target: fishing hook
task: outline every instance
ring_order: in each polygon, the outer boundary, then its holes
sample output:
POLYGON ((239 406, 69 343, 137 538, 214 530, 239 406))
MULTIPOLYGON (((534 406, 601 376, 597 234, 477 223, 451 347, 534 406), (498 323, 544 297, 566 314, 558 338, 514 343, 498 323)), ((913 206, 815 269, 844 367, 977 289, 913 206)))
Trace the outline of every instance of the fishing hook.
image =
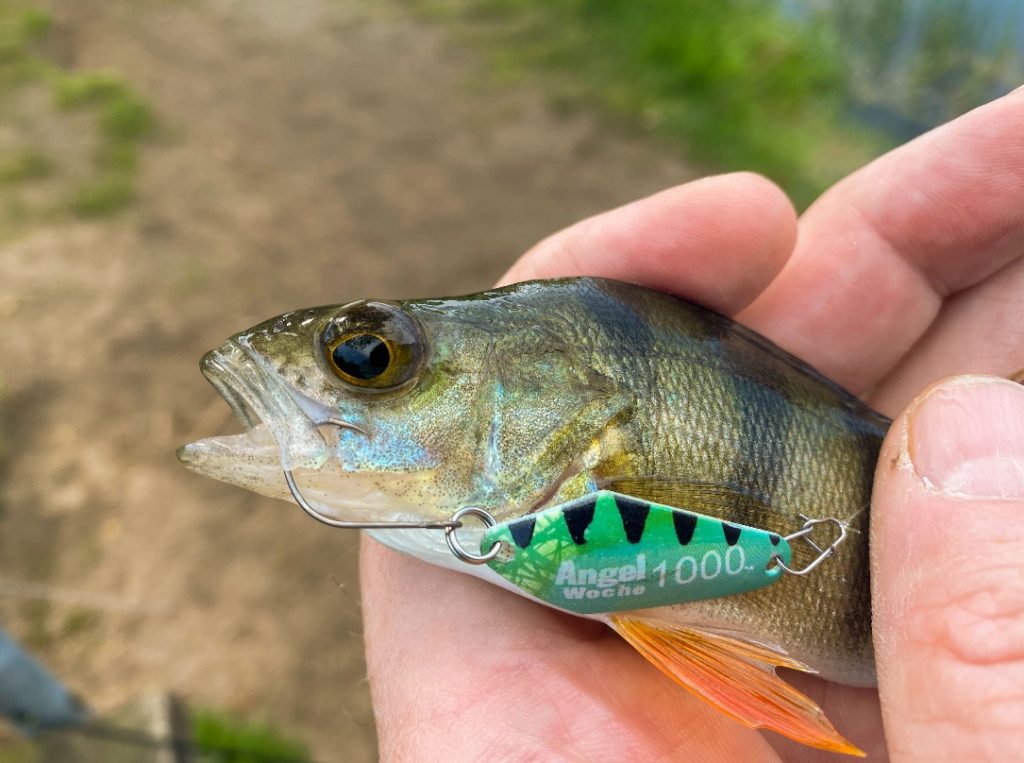
MULTIPOLYGON (((297 484, 292 470, 285 468, 283 471, 286 483, 296 503, 312 518, 330 527, 344 529, 436 529, 443 530, 458 528, 462 523, 453 520, 430 522, 366 522, 339 520, 328 516, 313 506, 302 494, 297 484)), ((341 429, 349 429, 365 436, 370 436, 362 427, 335 417, 330 417, 321 423, 333 425, 341 429)))
MULTIPOLYGON (((292 470, 285 468, 283 472, 286 484, 296 504, 308 515, 319 522, 333 528, 344 529, 420 529, 443 530, 448 547, 457 558, 464 562, 472 564, 484 564, 494 558, 500 550, 501 543, 496 541, 486 554, 474 554, 463 548, 454 531, 463 526, 462 517, 471 515, 481 519, 487 528, 496 525, 494 517, 482 508, 469 506, 458 510, 448 521, 390 521, 372 522, 335 519, 325 514, 318 509, 304 496, 299 488, 292 470)), ((365 431, 355 425, 336 418, 329 418, 324 423, 354 430, 365 435, 365 431)))
POLYGON ((454 519, 446 521, 395 521, 373 522, 352 521, 335 519, 326 515, 313 506, 309 502, 302 494, 295 480, 292 470, 284 469, 283 471, 286 483, 295 501, 301 509, 314 519, 330 527, 344 529, 424 529, 453 530, 463 525, 454 519))
POLYGON ((462 517, 471 515, 481 519, 486 527, 494 526, 496 522, 493 516, 481 508, 470 506, 459 509, 448 521, 393 521, 371 522, 340 520, 327 516, 312 505, 302 494, 295 480, 292 470, 284 469, 283 472, 286 483, 297 505, 312 518, 332 528, 347 529, 433 529, 444 531, 446 542, 453 555, 464 562, 472 564, 485 564, 494 558, 500 551, 501 543, 496 541, 485 554, 474 554, 463 547, 455 534, 455 530, 463 526, 462 517))

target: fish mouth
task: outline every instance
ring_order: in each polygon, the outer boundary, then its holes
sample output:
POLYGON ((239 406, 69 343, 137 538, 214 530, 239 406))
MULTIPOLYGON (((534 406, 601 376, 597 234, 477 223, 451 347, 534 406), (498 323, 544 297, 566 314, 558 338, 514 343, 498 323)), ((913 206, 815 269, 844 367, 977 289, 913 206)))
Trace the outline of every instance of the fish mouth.
MULTIPOLYGON (((221 396, 246 429, 249 430, 261 425, 261 421, 253 406, 246 399, 240 390, 232 385, 232 376, 228 359, 233 354, 232 350, 226 351, 222 348, 208 352, 200 361, 200 369, 206 379, 221 396)), ((232 341, 227 344, 232 345, 232 341)))
POLYGON ((225 401, 247 430, 241 434, 210 437, 182 446, 177 455, 185 465, 204 474, 265 493, 276 495, 287 494, 283 470, 306 469, 318 470, 327 462, 331 449, 320 427, 327 422, 314 420, 309 414, 310 404, 303 406, 276 373, 257 355, 235 340, 228 340, 223 346, 207 353, 200 363, 202 373, 225 401))
POLYGON ((200 363, 201 371, 246 429, 242 434, 211 436, 182 446, 176 453, 180 461, 193 471, 265 495, 293 502, 293 497, 284 477, 285 470, 292 471, 306 498, 331 517, 354 520, 376 520, 397 512, 413 513, 416 508, 395 500, 386 487, 402 483, 401 476, 351 472, 332 457, 340 431, 347 429, 369 439, 369 433, 360 427, 337 418, 337 413, 289 386, 261 356, 244 344, 244 338, 237 338, 206 354, 200 363))

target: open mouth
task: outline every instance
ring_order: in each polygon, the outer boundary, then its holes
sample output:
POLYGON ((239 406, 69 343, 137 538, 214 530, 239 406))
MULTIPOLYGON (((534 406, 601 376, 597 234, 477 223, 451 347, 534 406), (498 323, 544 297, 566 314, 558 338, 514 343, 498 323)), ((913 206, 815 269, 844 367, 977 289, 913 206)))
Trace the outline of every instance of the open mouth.
POLYGON ((229 368, 225 363, 226 357, 222 349, 208 352, 201 361, 201 370, 203 374, 225 401, 236 416, 247 429, 252 429, 261 425, 260 419, 252 405, 247 402, 241 391, 231 385, 231 374, 229 368))
MULTIPOLYGON (((247 430, 239 434, 213 436, 184 445, 177 451, 178 459, 195 472, 269 496, 292 501, 292 496, 284 478, 284 470, 293 471, 305 495, 327 513, 340 518, 364 519, 377 517, 391 502, 380 474, 348 472, 331 458, 339 433, 346 428, 367 436, 362 429, 335 418, 330 410, 315 401, 289 389, 276 373, 237 340, 230 340, 219 348, 206 354, 201 362, 201 370, 247 430)), ((386 480, 394 485, 395 477, 390 474, 386 480)))
POLYGON ((236 341, 230 340, 219 348, 206 354, 201 362, 201 370, 246 428, 245 433, 207 438, 184 446, 179 451, 178 456, 186 465, 219 478, 221 474, 211 474, 212 469, 228 459, 234 459, 238 469, 244 464, 251 468, 272 466, 278 470, 300 468, 318 469, 327 461, 330 449, 316 422, 307 413, 277 376, 263 367, 257 359, 236 341))

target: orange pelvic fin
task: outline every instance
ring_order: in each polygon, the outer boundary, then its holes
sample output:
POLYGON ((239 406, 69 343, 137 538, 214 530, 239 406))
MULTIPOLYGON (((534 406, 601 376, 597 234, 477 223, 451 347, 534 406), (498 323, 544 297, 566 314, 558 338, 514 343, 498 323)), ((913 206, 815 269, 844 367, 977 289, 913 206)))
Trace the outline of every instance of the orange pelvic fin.
POLYGON ((775 666, 808 671, 806 666, 766 647, 720 635, 688 628, 662 628, 629 617, 612 617, 612 624, 616 631, 651 663, 679 684, 731 717, 750 727, 769 729, 806 745, 824 750, 863 757, 864 753, 840 735, 813 701, 775 675, 775 666))
POLYGON ((1011 374, 1008 378, 1012 381, 1016 382, 1020 384, 1024 384, 1024 368, 1022 368, 1011 374))

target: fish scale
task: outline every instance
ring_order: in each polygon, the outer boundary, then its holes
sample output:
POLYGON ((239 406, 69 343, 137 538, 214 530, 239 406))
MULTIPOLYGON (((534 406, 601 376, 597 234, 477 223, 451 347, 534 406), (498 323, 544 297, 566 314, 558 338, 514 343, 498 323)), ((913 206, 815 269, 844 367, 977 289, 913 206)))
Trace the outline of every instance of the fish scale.
MULTIPOLYGON (((609 373, 619 374, 632 387, 637 407, 633 422, 655 421, 655 426, 624 427, 634 439, 627 449, 631 463, 624 468, 616 462, 603 481, 601 464, 595 470, 603 487, 669 505, 692 505, 704 513, 786 534, 800 528, 802 516, 836 516, 851 520, 852 529, 865 538, 873 468, 887 420, 763 338, 725 318, 653 292, 627 312, 618 313, 614 328, 605 330, 617 352, 600 354, 609 373), (642 338, 635 353, 628 339, 631 320, 639 320, 642 338), (662 313, 663 300, 684 305, 677 313, 662 313), (624 471, 645 475, 640 479, 618 477, 624 471)), ((752 633, 765 642, 778 642, 783 632, 790 652, 811 664, 824 665, 824 674, 861 685, 873 683, 873 659, 870 629, 866 546, 861 544, 808 580, 783 580, 776 586, 719 601, 699 601, 648 614, 673 622, 716 622, 721 627, 752 633)), ((796 563, 807 563, 813 551, 796 550, 796 563)), ((608 340, 600 336, 590 338, 597 346, 608 340)))

